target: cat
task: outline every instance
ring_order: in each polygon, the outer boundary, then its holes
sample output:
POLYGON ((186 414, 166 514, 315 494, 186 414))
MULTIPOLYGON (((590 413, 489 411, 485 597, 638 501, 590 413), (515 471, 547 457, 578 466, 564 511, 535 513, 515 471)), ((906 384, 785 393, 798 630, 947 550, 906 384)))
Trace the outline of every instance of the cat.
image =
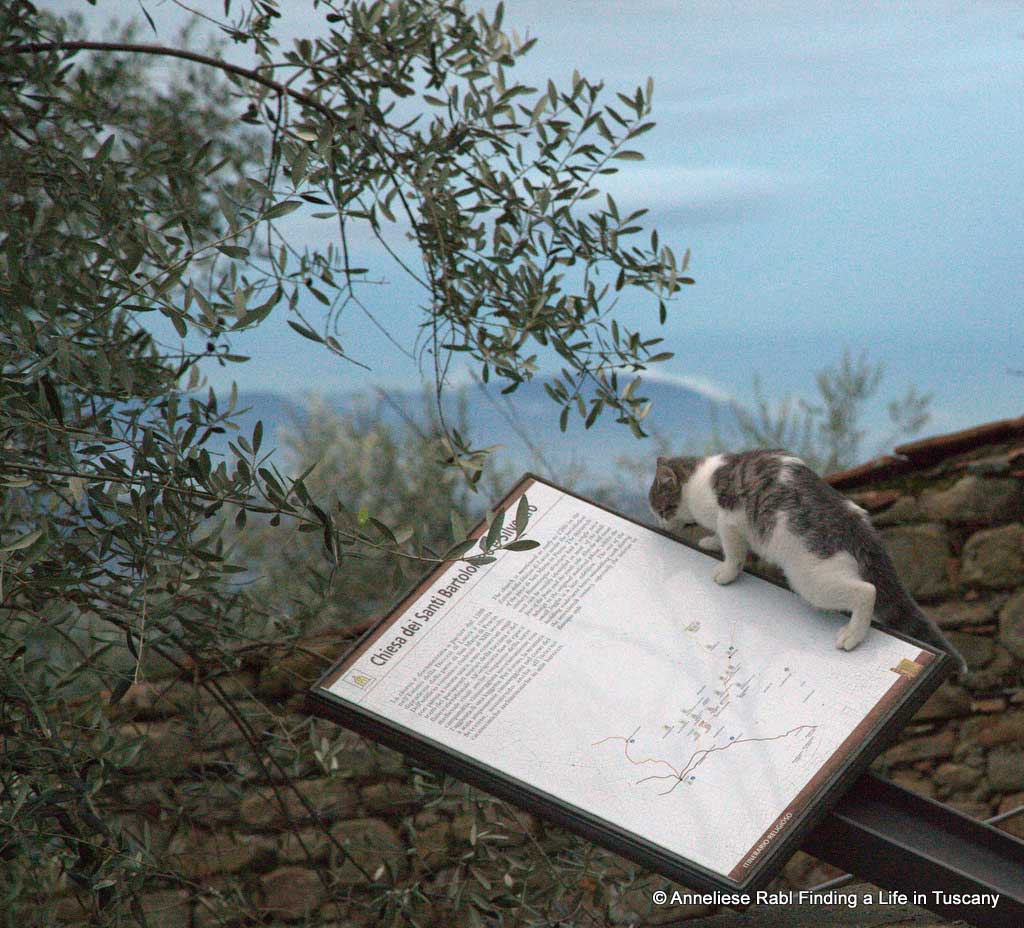
POLYGON ((650 507, 663 526, 695 523, 716 533, 697 542, 703 550, 723 552, 724 559, 713 575, 717 584, 731 584, 741 572, 748 549, 782 569, 792 590, 816 608, 850 612, 852 618, 838 633, 836 647, 849 651, 865 639, 873 616, 896 629, 942 649, 956 661, 961 677, 967 673, 966 662, 932 621, 921 611, 901 581, 866 511, 834 490, 800 459, 778 448, 706 457, 659 457, 649 496, 650 507))

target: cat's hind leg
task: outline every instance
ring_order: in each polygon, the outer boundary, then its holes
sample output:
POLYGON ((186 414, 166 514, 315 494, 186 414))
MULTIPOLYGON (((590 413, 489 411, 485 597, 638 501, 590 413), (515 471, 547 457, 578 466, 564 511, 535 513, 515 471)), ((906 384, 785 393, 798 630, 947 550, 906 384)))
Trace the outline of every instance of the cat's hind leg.
POLYGON ((849 651, 858 646, 865 638, 869 629, 874 610, 876 590, 873 584, 859 579, 849 583, 848 587, 840 592, 845 605, 837 607, 850 610, 851 616, 849 621, 839 632, 836 639, 836 647, 849 651))
POLYGON ((791 588, 812 605, 822 609, 850 612, 850 620, 837 634, 836 647, 848 651, 858 646, 867 636, 874 610, 876 591, 874 585, 860 578, 856 562, 849 553, 841 552, 826 559, 818 558, 808 552, 787 564, 786 572, 791 588))
POLYGON ((717 535, 710 535, 700 539, 697 543, 699 548, 706 551, 718 552, 722 552, 722 544, 717 535))
POLYGON ((721 585, 726 585, 732 583, 742 570, 748 551, 748 542, 741 529, 737 526, 719 518, 717 525, 718 536, 721 541, 724 560, 712 576, 715 582, 721 585))

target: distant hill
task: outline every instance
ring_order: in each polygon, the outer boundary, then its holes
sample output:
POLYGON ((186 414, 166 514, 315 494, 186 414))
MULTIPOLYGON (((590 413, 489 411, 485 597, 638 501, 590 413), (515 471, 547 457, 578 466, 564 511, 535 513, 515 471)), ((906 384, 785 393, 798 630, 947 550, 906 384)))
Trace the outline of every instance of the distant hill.
MULTIPOLYGON (((501 396, 499 386, 469 385, 447 391, 445 416, 458 427, 459 404, 466 406, 466 433, 475 446, 504 445, 499 455, 516 471, 529 469, 556 479, 580 465, 597 480, 613 477, 623 456, 638 459, 652 458, 657 452, 657 441, 636 439, 628 428, 615 422, 613 416, 606 411, 589 431, 577 415, 571 415, 566 433, 559 431, 559 407, 544 391, 543 381, 537 380, 524 384, 511 395, 501 396), (542 461, 531 451, 530 444, 541 451, 542 461)), ((716 417, 719 429, 727 433, 734 427, 734 417, 728 405, 688 386, 660 379, 646 381, 637 392, 653 401, 652 411, 645 422, 647 432, 665 437, 674 453, 686 450, 698 453, 711 434, 716 417)), ((249 409, 237 420, 247 434, 258 419, 264 421, 264 445, 281 444, 281 428, 295 423, 315 429, 315 423, 305 422, 306 400, 269 391, 251 391, 239 393, 239 407, 249 409)), ((422 390, 388 391, 386 402, 374 391, 324 395, 324 399, 343 413, 361 406, 379 407, 383 420, 396 425, 404 416, 425 425, 429 422, 429 408, 422 390)), ((218 450, 225 450, 227 441, 221 441, 218 450)))

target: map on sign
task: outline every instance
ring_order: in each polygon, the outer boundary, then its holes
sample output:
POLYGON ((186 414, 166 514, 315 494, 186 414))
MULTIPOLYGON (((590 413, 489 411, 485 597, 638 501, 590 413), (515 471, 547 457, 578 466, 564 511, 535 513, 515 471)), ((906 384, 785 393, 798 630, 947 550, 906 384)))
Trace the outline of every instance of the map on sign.
POLYGON ((530 512, 526 535, 541 544, 529 552, 499 552, 496 562, 478 567, 457 561, 433 573, 323 678, 313 692, 317 710, 417 756, 456 763, 455 772, 537 809, 572 827, 575 815, 615 850, 647 852, 640 859, 680 863, 672 872, 717 885, 746 885, 799 836, 799 830, 857 756, 868 763, 867 746, 939 684, 941 657, 921 645, 876 629, 851 653, 835 649, 835 633, 844 616, 818 612, 782 588, 745 573, 728 588, 714 584, 711 556, 539 480, 527 477, 504 502, 508 534, 521 496, 526 493, 530 512))

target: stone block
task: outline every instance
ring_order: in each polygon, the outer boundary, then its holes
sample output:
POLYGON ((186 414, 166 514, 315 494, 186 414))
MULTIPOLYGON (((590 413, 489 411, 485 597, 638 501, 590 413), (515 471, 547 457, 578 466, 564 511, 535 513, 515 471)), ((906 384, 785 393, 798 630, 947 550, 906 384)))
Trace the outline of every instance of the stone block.
POLYGON ((275 699, 285 699, 307 688, 344 649, 345 639, 339 635, 327 635, 308 639, 301 642, 301 646, 282 654, 276 654, 261 672, 257 686, 258 695, 275 699))
POLYGON ((961 654, 967 663, 969 670, 979 669, 987 665, 994 655, 995 645, 994 641, 985 635, 964 633, 955 631, 948 631, 947 636, 952 644, 961 654))
POLYGON ((969 715, 971 703, 969 693, 962 687, 946 682, 935 692, 914 716, 914 721, 926 721, 959 717, 969 715))
POLYGON ((199 899, 194 909, 193 923, 192 928, 235 928, 245 917, 245 908, 249 911, 257 911, 263 906, 259 903, 255 903, 250 907, 242 907, 238 901, 232 898, 223 898, 219 896, 210 896, 199 899))
POLYGON ((277 846, 278 862, 282 864, 308 864, 326 859, 332 846, 329 834, 324 827, 313 827, 287 832, 278 839, 277 846))
POLYGON ((202 750, 240 744, 246 739, 231 715, 221 705, 215 705, 190 714, 186 717, 198 743, 202 750))
POLYGON ((227 671, 217 677, 216 681, 219 688, 225 695, 233 697, 253 697, 257 684, 256 675, 251 671, 227 671))
POLYGON ((250 835, 244 836, 223 832, 209 834, 192 832, 186 832, 176 836, 168 849, 168 857, 185 875, 198 878, 213 874, 232 873, 244 870, 263 870, 274 863, 274 845, 270 839, 250 835))
POLYGON ((1010 472, 1013 466, 1011 462, 1012 452, 1010 453, 1002 453, 969 461, 965 466, 966 472, 986 476, 1001 476, 1010 472))
POLYGON ((1024 665, 1021 660, 1013 655, 1001 645, 996 645, 993 659, 984 669, 971 672, 968 683, 971 689, 976 692, 984 692, 1007 687, 1019 683, 1024 665))
POLYGON ((474 843, 476 839, 476 834, 480 831, 480 826, 475 815, 468 813, 461 813, 454 816, 451 823, 451 829, 452 835, 455 841, 461 844, 470 845, 474 843), (473 830, 475 825, 476 831, 473 830))
POLYGON ((71 895, 60 898, 53 909, 53 918, 61 924, 82 922, 91 916, 92 911, 89 907, 89 896, 85 892, 80 895, 71 895))
MULTIPOLYGON (((236 722, 233 714, 208 693, 201 689, 187 689, 178 698, 178 717, 186 723, 199 750, 209 751, 216 748, 243 745, 246 739, 243 730, 236 722)), ((265 706, 256 700, 240 698, 231 698, 230 707, 247 725, 258 733, 270 727, 274 716, 265 706)))
POLYGON ((1024 524, 1011 524, 1002 527, 982 530, 970 536, 963 548, 960 576, 960 583, 993 589, 1006 589, 1020 586, 1024 581, 1024 524))
POLYGON ((162 782, 141 782, 128 782, 120 790, 125 809, 134 815, 138 814, 154 820, 159 818, 163 812, 170 812, 177 808, 177 795, 174 784, 162 782))
POLYGON ((997 811, 1000 814, 1010 811, 1011 809, 1024 808, 1024 792, 1020 792, 1004 796, 1000 801, 997 811))
MULTIPOLYGON (((279 783, 299 779, 311 778, 322 773, 322 769, 301 741, 288 737, 262 741, 260 747, 260 758, 262 762, 259 766, 262 777, 279 783)), ((252 752, 241 750, 232 753, 244 757, 252 752)))
POLYGON ((1024 712, 1019 711, 1004 714, 1000 717, 996 716, 985 718, 971 719, 975 723, 979 723, 976 730, 972 727, 970 731, 965 730, 963 735, 972 737, 977 744, 987 748, 1002 744, 1017 744, 1024 745, 1024 712))
POLYGON ((525 844, 531 835, 537 833, 539 825, 536 819, 525 811, 504 803, 492 803, 485 806, 483 812, 484 828, 496 837, 500 837, 505 845, 525 844))
POLYGON ((982 776, 982 770, 962 763, 943 762, 935 770, 933 777, 935 784, 942 789, 951 792, 957 792, 970 789, 977 785, 982 776))
POLYGON ((365 871, 371 879, 382 879, 389 869, 399 879, 407 873, 406 849, 395 830, 384 822, 377 819, 355 819, 338 822, 331 827, 331 834, 344 848, 352 859, 342 861, 340 857, 333 873, 338 884, 351 886, 365 884, 366 878, 360 870, 365 871))
POLYGON ((163 779, 171 779, 182 775, 191 765, 195 749, 194 743, 186 726, 178 720, 152 722, 130 723, 120 726, 119 733, 126 739, 141 737, 144 741, 135 763, 136 767, 156 773, 163 779))
POLYGON ((879 528, 925 521, 927 518, 917 499, 911 496, 901 496, 887 508, 879 512, 872 514, 872 523, 879 528))
MULTIPOLYGON (((273 790, 265 788, 247 795, 242 801, 239 808, 240 820, 249 827, 258 830, 283 828, 289 822, 302 823, 314 820, 306 806, 287 784, 280 784, 276 795, 273 790)), ((323 822, 354 815, 356 809, 356 794, 351 785, 337 778, 322 778, 301 781, 295 785, 323 822)))
POLYGON ((951 799, 947 803, 950 807, 963 814, 980 821, 983 821, 991 815, 991 810, 988 804, 977 800, 965 799, 951 799))
POLYGON ((415 828, 422 829, 442 821, 448 820, 435 809, 427 809, 415 813, 413 817, 412 822, 415 828))
POLYGON ((927 521, 928 517, 918 501, 911 496, 901 496, 895 503, 880 512, 871 512, 871 522, 876 529, 888 529, 892 525, 905 525, 914 522, 922 522, 927 521))
POLYGON ((990 697, 971 701, 971 713, 980 714, 1000 713, 1007 708, 1007 702, 1005 698, 1001 697, 990 697))
POLYGON ((996 604, 990 601, 981 599, 968 602, 955 600, 921 608, 942 629, 982 626, 994 622, 996 615, 996 604))
POLYGON ((188 817, 205 827, 232 825, 239 820, 239 808, 242 794, 239 788, 228 783, 213 781, 203 781, 195 783, 182 783, 178 786, 177 795, 188 817))
POLYGON ((1004 605, 999 614, 999 636, 1001 644, 1016 657, 1024 660, 1024 588, 1012 595, 1004 605))
POLYGON ((415 808, 421 803, 422 799, 411 784, 390 780, 363 787, 360 791, 360 796, 366 812, 372 814, 382 814, 400 816, 406 814, 415 808))
POLYGON ((450 862, 451 853, 450 846, 451 828, 448 822, 439 821, 418 830, 410 841, 415 853, 415 859, 424 870, 435 870, 450 862))
POLYGON ((139 897, 140 904, 149 928, 191 928, 191 907, 188 892, 180 890, 169 890, 160 892, 155 892, 139 897))
POLYGON ((991 524, 1017 520, 1024 516, 1024 483, 1011 478, 984 477, 969 473, 947 489, 925 491, 920 498, 921 507, 930 519, 957 524, 991 524))
POLYGON ((173 705, 166 697, 166 693, 172 685, 167 682, 158 683, 144 680, 132 685, 127 691, 116 706, 110 707, 110 715, 125 717, 138 721, 162 718, 174 713, 173 705))
POLYGON ((898 490, 889 489, 887 490, 868 490, 849 494, 849 498, 858 505, 872 513, 888 508, 901 498, 898 490))
POLYGON ((813 886, 842 875, 842 871, 802 851, 797 851, 786 864, 782 872, 783 877, 789 886, 804 888, 813 886))
POLYGON ((891 781, 902 787, 926 798, 933 798, 935 794, 935 787, 931 780, 923 776, 919 772, 911 770, 896 771, 890 776, 891 781))
POLYGON ((296 921, 318 910, 326 895, 326 889, 322 880, 314 871, 300 867, 289 866, 280 868, 264 876, 261 881, 264 894, 264 908, 273 918, 288 921, 296 921))
POLYGON ((923 600, 934 599, 948 594, 951 590, 947 566, 947 562, 951 555, 951 547, 945 529, 936 523, 909 526, 901 526, 883 530, 882 537, 900 578, 914 597, 923 600))
MULTIPOLYGON (((361 901, 339 902, 328 901, 320 907, 319 913, 323 921, 318 923, 318 928, 380 928, 380 920, 374 911, 361 901)), ((437 904, 429 902, 421 897, 415 901, 416 921, 421 925, 441 928, 453 924, 451 920, 446 920, 437 916, 437 904)))
POLYGON ((674 891, 690 894, 694 891, 659 877, 652 877, 625 888, 614 883, 607 886, 608 919, 611 925, 637 925, 654 926, 680 923, 684 921, 713 913, 715 909, 711 906, 698 903, 659 905, 652 902, 652 894, 657 890, 665 891, 671 896, 674 891))
POLYGON ((142 648, 142 662, 139 674, 140 678, 149 681, 169 681, 179 679, 183 673, 187 673, 190 658, 176 647, 165 644, 162 653, 153 648, 142 648))
POLYGON ((397 776, 405 772, 405 764, 403 756, 397 752, 377 745, 349 731, 338 731, 337 726, 332 725, 330 729, 322 730, 329 736, 333 746, 336 750, 332 756, 337 759, 338 767, 335 776, 348 780, 356 781, 379 780, 385 775, 397 776))
POLYGON ((914 761, 951 756, 955 746, 955 737, 953 731, 944 731, 937 734, 904 740, 898 743, 884 753, 884 760, 890 764, 910 763, 914 761))
POLYGON ((216 875, 197 881, 193 888, 194 892, 193 928, 246 928, 257 923, 263 904, 263 894, 259 875, 248 873, 231 875, 216 875))
POLYGON ((996 827, 1019 839, 1024 840, 1024 813, 1021 813, 997 824, 996 827))
POLYGON ((987 769, 989 782, 992 788, 998 792, 1003 792, 1024 790, 1024 745, 1016 744, 1014 745, 999 745, 990 751, 987 758, 987 769))

